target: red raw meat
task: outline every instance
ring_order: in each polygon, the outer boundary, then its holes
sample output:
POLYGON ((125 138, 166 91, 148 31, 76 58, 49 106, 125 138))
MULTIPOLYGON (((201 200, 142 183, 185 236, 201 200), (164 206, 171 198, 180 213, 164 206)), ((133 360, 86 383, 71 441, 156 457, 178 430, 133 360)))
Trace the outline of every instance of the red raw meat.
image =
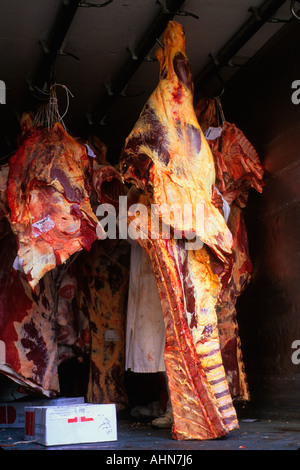
MULTIPOLYGON (((237 128, 235 124, 224 121, 220 125, 222 131, 220 136, 216 139, 207 141, 210 147, 214 157, 216 173, 216 185, 229 204, 233 201, 241 207, 245 207, 247 201, 249 189, 253 188, 261 193, 264 185, 263 180, 263 169, 256 151, 252 145, 241 130, 237 128)), ((214 99, 202 99, 196 106, 196 114, 204 132, 210 127, 217 127, 217 115, 214 99)))
POLYGON ((232 277, 220 297, 216 308, 218 319, 218 324, 222 357, 232 397, 237 400, 249 400, 250 398, 243 359, 235 305, 238 298, 251 279, 252 265, 249 253, 247 231, 242 210, 245 206, 248 198, 249 191, 252 187, 261 193, 263 189, 263 168, 259 160, 257 153, 245 136, 236 126, 225 121, 219 122, 218 118, 219 102, 213 99, 201 99, 197 104, 195 110, 204 133, 210 127, 221 127, 221 135, 213 140, 207 140, 214 158, 216 173, 216 186, 230 205, 230 212, 228 220, 228 226, 233 236, 234 241, 233 248, 233 261, 232 277))
POLYGON ((57 350, 55 321, 57 297, 57 286, 59 282, 58 273, 51 272, 46 274, 33 292, 24 274, 17 270, 13 269, 12 265, 17 252, 15 237, 12 233, 1 240, 0 251, 1 260, 0 273, 1 288, 0 293, 0 341, 2 354, 0 360, 0 371, 22 386, 26 393, 50 396, 56 395, 59 391, 59 386, 57 368, 58 355, 57 350))
POLYGON ((76 300, 76 319, 80 313, 89 319, 90 344, 89 365, 89 379, 87 391, 87 401, 93 403, 115 403, 119 411, 129 403, 124 385, 125 361, 125 327, 129 271, 128 270, 130 246, 125 240, 108 240, 96 241, 89 253, 81 253, 72 266, 77 283, 76 300))
POLYGON ((10 213, 10 222, 12 230, 18 241, 18 254, 24 271, 32 288, 36 286, 45 273, 63 263, 73 254, 83 249, 90 250, 92 244, 102 233, 96 217, 91 208, 89 199, 90 191, 89 181, 91 169, 85 146, 81 145, 66 132, 60 124, 56 123, 52 129, 31 127, 15 155, 10 159, 8 180, 7 197, 10 213))
MULTIPOLYGON (((11 232, 10 224, 1 226, 1 242, 0 343, 1 358, 0 371, 22 386, 27 392, 50 396, 60 393, 58 366, 72 358, 85 359, 91 352, 91 331, 95 342, 104 333, 96 331, 91 323, 89 302, 80 309, 74 300, 79 294, 73 268, 76 263, 76 253, 83 248, 90 249, 96 233, 104 234, 90 205, 90 197, 95 199, 95 206, 105 199, 104 190, 110 202, 118 201, 118 191, 124 190, 120 176, 112 167, 98 166, 95 159, 88 161, 85 148, 65 133, 60 125, 56 125, 53 131, 32 128, 23 138, 21 146, 9 165, 0 168, 0 221, 10 221, 15 233, 11 232), (17 254, 17 246, 20 242, 27 251, 27 264, 31 259, 32 251, 35 255, 33 269, 39 271, 34 279, 22 270, 12 268, 17 254), (45 250, 51 250, 53 245, 56 262, 52 265, 45 263, 45 250), (42 218, 47 219, 38 228, 31 224, 42 218), (101 183, 92 190, 93 177, 101 183), (36 246, 37 239, 43 248, 39 253, 36 246), (51 227, 51 221, 55 221, 57 227, 51 227), (74 212, 70 214, 70 206, 74 212)), ((97 388, 97 376, 93 375, 92 387, 97 388)), ((107 383, 107 390, 116 388, 111 378, 111 384, 107 383)), ((122 285, 126 285, 126 276, 122 285)))
MULTIPOLYGON (((108 239, 94 242, 90 252, 81 252, 71 267, 77 283, 77 287, 75 299, 76 317, 88 318, 90 327, 89 379, 87 393, 87 402, 98 403, 115 403, 118 410, 123 409, 127 404, 128 400, 124 385, 125 341, 126 302, 127 298, 129 271, 128 270, 130 247, 127 241, 119 240, 116 231, 116 239, 108 239)), ((124 186, 120 175, 116 169, 110 165, 94 164, 93 181, 93 187, 97 197, 97 204, 111 204, 117 213, 119 206, 119 196, 124 195, 124 186)), ((104 154, 102 149, 100 155, 104 154)))

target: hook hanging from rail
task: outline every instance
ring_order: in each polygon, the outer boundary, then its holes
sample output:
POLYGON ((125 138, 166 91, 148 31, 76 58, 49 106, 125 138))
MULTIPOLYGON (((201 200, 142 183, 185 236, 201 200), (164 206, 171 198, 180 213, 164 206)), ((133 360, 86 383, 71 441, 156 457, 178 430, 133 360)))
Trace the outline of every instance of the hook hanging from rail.
POLYGON ((222 88, 220 92, 215 96, 214 95, 214 100, 217 118, 218 126, 221 126, 225 120, 225 117, 221 101, 221 97, 222 97, 225 91, 225 84, 222 78, 218 72, 216 75, 216 76, 219 80, 222 86, 222 88))
POLYGON ((160 46, 163 50, 165 46, 164 46, 158 38, 155 38, 155 40, 159 46, 160 46))
POLYGON ((214 97, 214 100, 217 117, 217 122, 219 127, 221 127, 223 124, 225 120, 225 117, 221 101, 221 95, 214 97))
POLYGON ((296 13, 295 8, 295 2, 298 1, 299 3, 299 0, 291 0, 290 6, 290 10, 294 18, 295 18, 300 21, 300 18, 298 14, 296 13))

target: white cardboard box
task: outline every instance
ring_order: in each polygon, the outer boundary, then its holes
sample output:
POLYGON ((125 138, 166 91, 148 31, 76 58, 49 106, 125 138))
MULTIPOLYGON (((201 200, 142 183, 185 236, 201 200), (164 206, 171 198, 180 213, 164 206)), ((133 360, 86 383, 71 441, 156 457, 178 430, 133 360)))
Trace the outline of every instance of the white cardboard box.
POLYGON ((0 428, 25 428, 25 407, 30 406, 57 406, 71 404, 84 404, 84 397, 69 397, 71 398, 59 397, 61 398, 47 399, 49 398, 42 399, 38 399, 31 401, 15 401, 3 403, 0 403, 0 428))
POLYGON ((25 412, 25 440, 35 440, 35 441, 46 446, 65 445, 70 444, 100 442, 117 440, 117 430, 116 409, 115 404, 84 404, 79 405, 40 407, 26 407, 25 412))

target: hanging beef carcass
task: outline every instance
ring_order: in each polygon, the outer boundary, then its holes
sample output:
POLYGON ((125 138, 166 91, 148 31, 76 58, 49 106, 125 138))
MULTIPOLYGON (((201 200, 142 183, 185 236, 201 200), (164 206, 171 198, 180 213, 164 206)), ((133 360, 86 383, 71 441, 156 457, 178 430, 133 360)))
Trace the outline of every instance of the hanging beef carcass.
POLYGON ((103 191, 109 192, 106 178, 111 182, 118 176, 119 185, 121 180, 116 171, 107 166, 98 167, 87 155, 86 148, 70 137, 60 125, 56 124, 53 130, 29 127, 20 140, 20 148, 7 165, 0 168, 0 210, 1 220, 10 220, 0 246, 3 252, 1 272, 0 316, 1 371, 19 383, 28 391, 50 395, 59 393, 58 365, 72 357, 79 358, 90 353, 91 344, 89 312, 83 309, 72 310, 71 301, 74 294, 74 279, 68 262, 73 254, 85 248, 89 250, 98 233, 102 236, 103 232, 89 202, 92 195, 93 173, 98 182, 94 194, 104 200, 103 191), (20 247, 26 253, 26 264, 22 263, 20 247), (49 252, 55 255, 55 263, 48 263, 49 252), (41 220, 40 224, 36 226, 36 220, 41 220), (15 302, 8 303, 13 297, 15 302))
POLYGON ((138 240, 150 257, 159 290, 166 331, 165 361, 174 418, 173 435, 175 439, 208 439, 222 436, 239 426, 224 371, 220 350, 215 307, 221 288, 220 278, 224 287, 230 278, 232 237, 223 217, 211 202, 215 175, 213 158, 197 120, 193 105, 193 84, 188 61, 185 51, 185 38, 182 26, 176 22, 170 21, 162 38, 163 47, 158 48, 157 55, 160 66, 160 79, 157 87, 150 97, 132 131, 126 140, 121 157, 121 170, 124 179, 138 188, 136 199, 140 205, 129 207, 128 224, 135 224, 137 232, 141 236, 138 240), (156 229, 159 225, 151 223, 157 215, 164 227, 170 227, 170 237, 164 236, 164 232, 156 229), (187 239, 197 235, 197 245, 186 245, 187 239), (197 218, 197 209, 201 208, 201 216, 197 218), (186 214, 185 205, 193 210, 186 214), (169 207, 174 208, 170 216, 169 207))
MULTIPOLYGON (((125 265, 129 249, 128 243, 123 240, 95 240, 90 252, 82 249, 82 256, 73 255, 70 260, 47 272, 32 289, 20 264, 14 263, 17 253, 17 243, 8 223, 2 225, 8 230, 3 235, 12 234, 2 241, 4 253, 9 248, 2 265, 1 278, 3 289, 0 294, 0 322, 2 326, 0 338, 7 352, 0 370, 22 385, 28 393, 56 394, 60 392, 59 376, 68 370, 68 361, 74 368, 74 360, 84 364, 89 361, 90 369, 87 400, 96 403, 115 402, 119 408, 127 404, 127 397, 124 388, 124 339, 125 301, 128 279, 128 271, 125 265), (7 301, 14 292, 16 299, 11 310, 7 301), (41 358, 36 349, 40 343, 41 358)), ((83 147, 62 131, 61 126, 54 126, 59 133, 53 136, 51 130, 32 127, 32 118, 26 113, 21 120, 20 146, 24 149, 22 142, 31 135, 36 136, 36 147, 33 152, 28 152, 29 163, 25 161, 23 172, 28 171, 33 153, 36 161, 30 175, 42 173, 47 151, 50 166, 56 162, 64 168, 66 181, 73 178, 77 169, 76 184, 84 183, 91 208, 94 214, 100 204, 112 204, 117 210, 119 194, 123 194, 124 188, 120 175, 115 168, 108 164, 105 157, 106 149, 103 143, 97 139, 96 156, 89 146, 83 147), (75 156, 72 172, 66 164, 66 156, 61 152, 63 144, 68 147, 65 151, 71 159, 72 148, 82 151, 82 162, 75 156), (61 133, 62 145, 57 145, 57 138, 61 133), (91 156, 88 163, 86 153, 91 156)), ((0 222, 10 220, 10 211, 6 195, 9 165, 4 165, 0 170, 0 222)), ((24 180, 23 191, 31 198, 31 188, 39 184, 35 179, 32 184, 28 175, 24 180)), ((40 205, 36 204, 35 210, 42 218, 45 205, 42 199, 40 205)), ((56 215, 65 220, 65 211, 62 206, 58 206, 56 215)), ((51 200, 47 208, 52 213, 51 200)), ((44 190, 44 182, 40 181, 40 185, 44 190)), ((71 235, 65 232, 66 239, 71 235)))
POLYGON ((6 375, 19 384, 24 393, 53 396, 59 393, 58 367, 58 356, 56 318, 58 295, 61 279, 67 269, 68 264, 61 266, 59 271, 55 270, 46 273, 33 290, 28 282, 26 275, 16 261, 17 257, 17 241, 8 222, 10 212, 7 197, 7 185, 9 170, 9 164, 0 167, 0 222, 1 226, 0 241, 1 258, 0 275, 0 346, 1 351, 0 358, 0 372, 6 375))
POLYGON ((56 123, 52 129, 32 127, 26 135, 23 142, 13 157, 9 160, 9 169, 7 193, 7 199, 9 207, 9 217, 12 230, 18 241, 18 260, 33 289, 45 273, 68 260, 71 255, 83 249, 90 250, 92 244, 102 233, 97 219, 90 206, 88 173, 90 169, 89 162, 85 146, 81 145, 66 132, 60 123, 56 123))
POLYGON ((246 204, 250 188, 255 188, 258 192, 262 192, 263 186, 263 169, 255 150, 243 133, 236 126, 225 121, 220 99, 209 99, 203 98, 196 104, 195 111, 202 129, 208 137, 207 141, 212 151, 215 163, 216 175, 216 186, 230 205, 230 212, 228 220, 228 226, 232 233, 234 241, 233 248, 233 257, 234 261, 231 279, 220 297, 216 308, 218 319, 220 342, 223 361, 232 397, 238 400, 249 400, 250 398, 243 359, 237 319, 236 301, 251 279, 252 265, 249 253, 247 231, 242 210, 246 204))

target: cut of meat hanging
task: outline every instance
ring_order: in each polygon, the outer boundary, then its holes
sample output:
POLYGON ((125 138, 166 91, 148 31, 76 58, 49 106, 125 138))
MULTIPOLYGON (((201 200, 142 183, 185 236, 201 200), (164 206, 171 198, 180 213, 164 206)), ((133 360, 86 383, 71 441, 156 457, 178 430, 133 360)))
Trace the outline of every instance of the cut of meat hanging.
POLYGON ((125 240, 108 240, 96 241, 89 253, 81 253, 72 267, 78 286, 76 294, 76 310, 87 314, 90 324, 90 331, 89 380, 87 392, 87 401, 93 403, 115 403, 118 411, 122 409, 129 403, 124 385, 125 339, 126 304, 128 287, 128 266, 130 247, 125 240))
POLYGON ((158 48, 157 55, 160 66, 160 78, 158 86, 150 97, 132 131, 126 140, 121 157, 121 170, 124 179, 144 192, 138 200, 149 212, 129 210, 128 223, 135 223, 142 237, 137 240, 150 256, 159 291, 166 331, 165 361, 174 418, 173 435, 175 439, 208 439, 223 436, 238 426, 235 409, 233 407, 220 352, 215 306, 221 290, 221 278, 224 289, 231 275, 232 251, 232 237, 223 217, 211 202, 215 175, 213 157, 199 125, 193 106, 193 84, 185 49, 185 38, 182 26, 176 22, 170 21, 162 38, 163 47, 158 48), (156 233, 149 221, 153 219, 157 215, 165 226, 171 226, 170 238, 163 237, 160 230, 156 233), (205 244, 201 248, 189 249, 192 245, 186 246, 186 240, 174 235, 184 234, 185 238, 195 235, 205 244), (197 219, 197 204, 202 208, 202 219, 197 219), (194 209, 185 215, 185 204, 194 209), (176 207, 170 216, 165 208, 176 207), (179 217, 180 212, 187 217, 179 217))
MULTIPOLYGON (((87 401, 93 403, 115 403, 118 411, 128 404, 128 400, 124 384, 125 340, 125 317, 129 275, 128 270, 130 247, 127 241, 118 239, 117 229, 114 237, 95 242, 90 252, 81 253, 72 265, 73 273, 77 281, 76 304, 77 315, 81 314, 89 318, 90 326, 90 352, 89 379, 87 393, 87 401)), ((124 185, 118 170, 107 164, 94 164, 93 179, 93 188, 96 195, 97 204, 108 204, 114 208, 116 214, 119 206, 119 197, 124 195, 124 185)), ((99 155, 103 156, 103 144, 99 155)), ((98 160, 106 161, 97 154, 98 160)))
POLYGON ((47 273, 39 283, 34 292, 31 288, 23 272, 13 269, 12 265, 17 252, 15 236, 11 233, 1 240, 1 249, 0 254, 1 258, 0 277, 1 286, 0 295, 0 343, 1 347, 0 372, 6 375, 21 386, 26 393, 50 396, 56 395, 59 391, 59 385, 57 369, 57 347, 55 321, 57 298, 57 286, 60 282, 55 272, 47 273))
MULTIPOLYGON (((19 384, 26 393, 53 396, 60 392, 58 366, 72 357, 81 360, 90 354, 91 340, 91 328, 89 312, 83 309, 73 309, 76 283, 71 269, 78 251, 90 248, 98 233, 104 234, 90 205, 91 194, 104 200, 103 191, 108 190, 110 201, 117 193, 117 188, 109 189, 105 179, 121 190, 121 176, 115 171, 101 167, 101 184, 92 192, 93 175, 99 179, 99 166, 90 164, 84 146, 79 144, 66 133, 60 125, 55 125, 53 131, 43 128, 32 128, 22 139, 19 150, 6 166, 0 168, 0 222, 9 220, 11 224, 1 226, 1 261, 0 278, 2 288, 0 294, 0 371, 19 384), (24 272, 24 264, 18 263, 17 250, 19 245, 19 256, 26 250, 25 266, 31 265, 37 275, 32 279, 32 271, 24 272), (47 263, 46 253, 52 249, 56 263, 47 263), (39 225, 34 223, 38 219, 45 219, 39 225), (38 251, 37 241, 42 248, 38 251), (54 228, 51 221, 56 222, 54 228)), ((97 338, 97 331, 92 334, 97 338)))
POLYGON ((212 151, 215 163, 216 175, 216 186, 230 205, 230 212, 228 220, 228 225, 234 238, 233 251, 233 261, 232 277, 220 297, 216 308, 218 319, 218 324, 222 356, 225 369, 232 397, 236 400, 249 400, 250 398, 244 364, 235 305, 238 298, 251 279, 252 265, 249 253, 247 231, 242 210, 246 204, 250 188, 253 188, 259 192, 263 191, 263 168, 259 160, 257 153, 245 136, 236 126, 225 121, 219 99, 208 99, 203 98, 197 103, 195 110, 202 128, 205 133, 209 130, 219 129, 218 137, 212 139, 208 137, 207 141, 212 151))
POLYGON ((231 394, 234 399, 240 401, 248 401, 250 397, 242 351, 236 308, 237 299, 250 281, 252 269, 252 264, 249 256, 247 232, 241 208, 235 204, 231 204, 230 214, 228 220, 228 225, 233 234, 234 242, 233 251, 234 255, 234 259, 231 279, 218 300, 216 309, 218 320, 218 326, 222 358, 231 394))
POLYGON ((234 199, 241 207, 245 206, 248 196, 248 192, 251 187, 261 193, 263 186, 263 169, 256 152, 241 130, 236 127, 234 123, 229 123, 225 121, 222 126, 222 135, 213 141, 211 147, 212 152, 216 154, 217 159, 220 153, 226 166, 226 170, 219 176, 223 179, 220 182, 224 188, 224 196, 229 203, 234 199))
POLYGON ((60 123, 56 123, 52 130, 43 127, 30 129, 16 153, 9 161, 9 168, 7 197, 10 213, 9 218, 12 230, 18 240, 18 256, 23 269, 32 288, 36 286, 45 273, 64 262, 73 254, 83 249, 90 250, 92 244, 102 232, 97 219, 92 210, 89 199, 90 185, 88 181, 90 165, 85 146, 81 145, 66 132, 60 123))
POLYGON ((67 268, 67 263, 60 267, 60 272, 54 270, 45 274, 33 291, 24 273, 14 261, 17 255, 17 241, 8 222, 9 216, 9 207, 7 201, 6 194, 9 166, 5 164, 0 171, 0 198, 1 202, 0 215, 1 233, 0 231, 1 244, 0 259, 1 257, 0 276, 1 287, 0 294, 0 372, 6 375, 18 384, 24 393, 53 396, 59 393, 59 384, 57 367, 58 363, 56 332, 56 312, 60 279, 67 268))
MULTIPOLYGON (((263 169, 256 151, 244 134, 236 125, 223 120, 220 124, 220 135, 213 139, 208 139, 208 143, 210 147, 215 161, 216 177, 216 185, 229 204, 233 201, 241 207, 245 207, 247 200, 250 187, 261 193, 264 185, 263 180, 263 169)), ((219 102, 215 103, 215 99, 201 99, 197 105, 195 111, 204 133, 207 129, 218 126, 217 111, 216 107, 220 106, 219 102)))

